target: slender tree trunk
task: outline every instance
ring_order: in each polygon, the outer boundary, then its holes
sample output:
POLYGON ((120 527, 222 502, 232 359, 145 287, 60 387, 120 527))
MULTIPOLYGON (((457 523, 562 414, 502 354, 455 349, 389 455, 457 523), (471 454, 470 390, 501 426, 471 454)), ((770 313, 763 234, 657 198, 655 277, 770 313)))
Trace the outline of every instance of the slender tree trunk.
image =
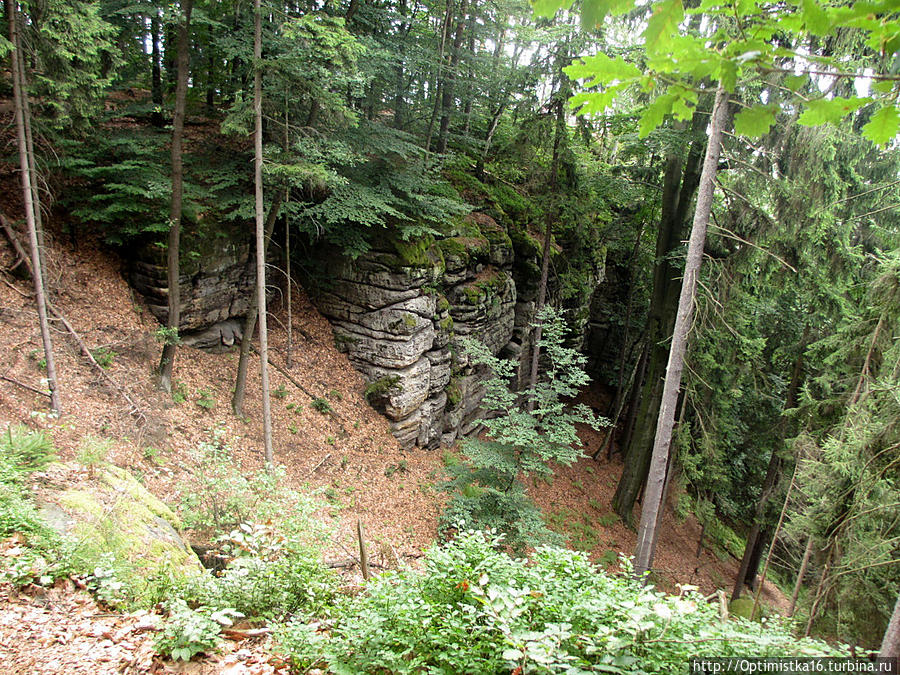
POLYGON ((625 330, 617 360, 617 388, 613 399, 610 404, 608 412, 611 413, 619 409, 621 400, 624 394, 625 380, 625 375, 631 326, 631 318, 633 307, 635 285, 634 280, 637 256, 639 252, 645 221, 641 221, 629 261, 628 277, 629 281, 629 286, 626 303, 626 310, 624 322, 625 330))
MULTIPOLYGON (((766 536, 759 536, 768 502, 779 479, 781 464, 777 452, 773 451, 771 455, 751 529, 748 535, 740 568, 731 597, 732 601, 740 597, 744 585, 752 585, 751 581, 755 579, 760 557, 760 550, 765 546, 766 536)), ((802 377, 804 354, 809 334, 809 328, 805 327, 800 343, 799 352, 793 366, 784 404, 784 410, 795 409, 802 377)), ((778 425, 785 425, 786 417, 782 414, 778 425)))
POLYGON ((154 9, 151 19, 151 97, 154 109, 151 115, 151 121, 154 127, 163 127, 163 101, 161 68, 160 37, 160 22, 158 10, 154 9))
POLYGON ((753 605, 750 618, 753 619, 756 613, 761 595, 775 547, 782 528, 789 504, 791 495, 795 484, 799 464, 795 464, 795 466, 785 498, 784 504, 772 537, 772 541, 768 551, 761 576, 755 592, 753 605))
MULTIPOLYGON (((780 472, 780 459, 774 449, 771 454, 760 496, 756 508, 752 525, 748 534, 740 567, 736 578, 731 597, 731 601, 738 599, 750 575, 751 561, 759 547, 760 531, 767 506, 780 472)), ((760 559, 757 554, 756 559, 757 566, 760 559)), ((754 569, 752 576, 756 576, 754 569)))
POLYGON ((183 134, 190 53, 189 54, 190 24, 193 0, 184 0, 181 5, 185 20, 177 25, 177 76, 171 152, 171 160, 172 192, 169 217, 170 223, 167 257, 168 308, 167 325, 169 333, 163 348, 159 369, 159 388, 167 393, 171 392, 173 370, 177 344, 177 334, 180 322, 180 238, 183 196, 183 134))
POLYGON ((900 595, 898 595, 890 620, 884 635, 879 654, 883 658, 892 658, 896 659, 900 658, 900 595))
POLYGON ((834 555, 834 550, 833 545, 828 550, 824 567, 818 583, 804 631, 804 637, 808 637, 811 631, 814 622, 817 616, 819 606, 827 592, 826 587, 829 579, 829 575, 834 555))
MULTIPOLYGON (((549 263, 551 255, 552 217, 548 209, 546 217, 546 224, 542 249, 541 277, 539 282, 538 293, 535 309, 536 322, 532 339, 532 348, 528 387, 534 392, 539 376, 540 343, 542 336, 542 321, 541 316, 546 300, 549 272, 549 263)), ((565 130, 564 125, 564 116, 563 99, 559 98, 557 110, 557 122, 554 137, 553 153, 550 182, 551 189, 555 189, 558 182, 558 169, 561 137, 565 130)), ((526 407, 529 412, 534 411, 535 400, 532 396, 526 403, 526 407)))
POLYGON ((803 557, 798 571, 796 580, 791 598, 790 605, 786 616, 791 618, 795 611, 797 602, 802 585, 802 582, 807 570, 809 561, 813 550, 814 540, 811 534, 808 538, 803 557))
POLYGON ((21 179, 35 291, 41 337, 46 361, 48 387, 50 391, 51 408, 54 413, 62 414, 54 354, 50 334, 43 280, 41 253, 37 233, 34 198, 34 177, 31 170, 32 162, 29 158, 26 129, 24 100, 28 93, 24 91, 23 70, 24 59, 20 59, 21 43, 18 33, 18 16, 15 0, 5 0, 6 12, 9 25, 10 41, 15 52, 11 61, 13 79, 14 111, 21 179))
POLYGON ((426 138, 424 146, 426 153, 430 152, 434 126, 435 124, 442 100, 443 80, 444 82, 443 74, 445 63, 446 44, 449 37, 450 26, 453 16, 453 0, 446 0, 446 7, 444 17, 442 24, 438 63, 435 71, 434 90, 434 99, 430 119, 427 129, 426 138))
POLYGON ((268 363, 268 342, 266 305, 264 208, 262 168, 263 160, 262 117, 262 76, 260 68, 261 56, 261 13, 260 0, 254 0, 254 100, 253 105, 255 121, 254 143, 255 151, 254 174, 255 196, 256 244, 256 276, 259 331, 264 447, 266 468, 271 467, 273 462, 272 429, 269 390, 268 363))
MULTIPOLYGON (((285 226, 284 265, 286 286, 285 290, 287 315, 287 323, 286 368, 291 369, 293 365, 292 314, 292 291, 291 258, 289 209, 286 209, 285 226)), ((286 154, 290 146, 289 127, 289 113, 286 99, 285 104, 285 123, 283 145, 286 154)), ((290 187, 284 189, 284 201, 288 205, 290 197, 290 187)))
POLYGON ((632 442, 640 403, 640 397, 647 368, 647 363, 651 346, 645 342, 644 346, 641 349, 638 359, 639 365, 629 398, 628 409, 628 413, 623 435, 621 441, 621 448, 628 448, 632 442))
MULTIPOLYGON (((239 356, 239 360, 232 401, 233 414, 238 417, 242 416, 249 362, 249 357, 253 334, 256 329, 258 310, 258 295, 255 281, 247 313, 244 319, 239 356)), ((281 203, 281 195, 277 195, 266 218, 265 256, 267 259, 267 252, 281 203)))
POLYGON ((216 91, 215 84, 216 62, 213 46, 213 32, 211 27, 207 26, 206 35, 207 33, 206 58, 206 101, 207 113, 212 114, 215 110, 215 97, 216 91))
MULTIPOLYGON (((672 333, 677 310, 680 291, 680 272, 671 262, 671 253, 681 246, 690 206, 699 183, 704 141, 695 140, 684 164, 678 154, 671 154, 666 165, 659 230, 657 236, 651 305, 647 322, 648 349, 644 366, 645 375, 637 380, 640 397, 630 411, 635 417, 625 443, 624 468, 613 499, 613 508, 626 524, 631 525, 633 520, 633 507, 648 475, 663 390, 665 365, 668 360, 668 340, 672 333)), ((691 124, 693 132, 698 133, 706 126, 708 116, 699 111, 694 116, 691 124)))
POLYGON ((727 118, 727 94, 720 84, 717 92, 710 125, 710 134, 698 191, 698 195, 685 267, 684 276, 670 352, 644 502, 635 555, 635 574, 640 578, 651 568, 657 530, 656 526, 665 479, 665 473, 670 447, 688 337, 691 327, 696 289, 715 187, 715 178, 721 147, 721 138, 727 118))
POLYGON ((466 20, 466 12, 469 0, 460 0, 459 11, 448 67, 443 83, 441 97, 441 115, 436 153, 441 154, 447 151, 449 132, 449 127, 457 76, 457 68, 459 63, 461 48, 466 20))
MULTIPOLYGON (((37 169, 32 128, 32 115, 28 90, 28 81, 25 63, 24 49, 22 47, 22 26, 19 25, 16 35, 18 42, 15 46, 14 54, 17 58, 22 96, 21 100, 29 166, 35 225, 39 250, 42 259, 41 274, 45 294, 50 294, 50 289, 47 281, 46 246, 42 206, 40 192, 40 184, 41 176, 37 169)), ((22 18, 19 14, 15 19, 21 23, 22 18)))

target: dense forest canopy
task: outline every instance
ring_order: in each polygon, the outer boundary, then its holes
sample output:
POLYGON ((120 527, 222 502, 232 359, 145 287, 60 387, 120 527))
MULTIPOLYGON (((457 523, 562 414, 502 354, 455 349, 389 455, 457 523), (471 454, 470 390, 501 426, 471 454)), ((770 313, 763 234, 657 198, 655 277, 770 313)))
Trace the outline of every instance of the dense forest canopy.
MULTIPOLYGON (((23 102, 22 146, 33 177, 34 217, 58 212, 70 237, 98 234, 112 247, 152 240, 177 251, 182 224, 213 241, 226 226, 244 228, 255 216, 260 243, 265 216, 294 239, 289 257, 303 278, 320 279, 323 249, 356 259, 387 241, 411 250, 450 235, 466 237, 470 213, 485 214, 505 228, 517 249, 531 252, 520 273, 531 282, 538 311, 545 302, 564 310, 569 329, 547 326, 558 347, 586 345, 591 301, 603 275, 617 289, 603 300, 610 326, 600 353, 585 353, 593 375, 612 395, 605 414, 614 425, 602 447, 585 449, 604 461, 619 451, 625 464, 612 507, 629 526, 649 501, 675 495, 677 510, 694 513, 710 533, 724 527, 744 558, 732 597, 757 586, 758 573, 774 576, 793 595, 801 630, 877 647, 900 591, 900 19, 891 2, 612 0, 405 0, 290 2, 99 0, 6 0, 0 53, 11 75, 0 78, 0 97, 23 102), (683 327, 684 377, 671 385, 673 355, 683 327), (708 209, 705 239, 694 240, 701 203, 708 209), (254 137, 262 179, 253 181, 254 137), (667 414, 671 444, 658 433, 667 414), (689 235, 698 267, 690 268, 689 235)), ((522 463, 496 469, 489 488, 502 502, 522 463)), ((167 344, 162 366, 173 366, 178 327, 176 303, 167 344)), ((497 389, 491 395, 513 409, 523 400, 497 389)), ((531 386, 537 383, 538 355, 534 349, 531 386)))

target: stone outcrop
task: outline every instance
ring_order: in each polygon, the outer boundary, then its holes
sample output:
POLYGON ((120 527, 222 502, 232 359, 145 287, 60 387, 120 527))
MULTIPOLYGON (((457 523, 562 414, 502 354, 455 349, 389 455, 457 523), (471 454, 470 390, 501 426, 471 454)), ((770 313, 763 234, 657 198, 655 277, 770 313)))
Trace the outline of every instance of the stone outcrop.
MULTIPOLYGON (((186 340, 195 339, 197 347, 213 347, 215 343, 228 345, 236 337, 227 325, 215 335, 201 333, 231 319, 244 316, 248 310, 255 280, 255 269, 253 263, 252 230, 244 225, 217 223, 214 237, 195 223, 186 222, 183 229, 180 262, 180 332, 186 340)), ((125 253, 129 260, 128 280, 132 287, 143 296, 150 311, 164 325, 168 317, 168 300, 166 246, 153 240, 135 245, 125 253)))
POLYGON ((175 513, 149 492, 127 470, 111 465, 97 467, 92 478, 85 480, 83 468, 73 464, 54 463, 42 475, 42 487, 39 507, 43 518, 50 527, 99 553, 109 553, 122 562, 126 562, 142 575, 148 578, 165 570, 177 571, 186 574, 202 570, 199 560, 178 531, 180 525, 175 513))
POLYGON ((367 399, 390 419, 393 432, 403 447, 433 448, 477 427, 485 373, 467 362, 461 340, 468 337, 484 342, 494 354, 519 355, 523 350, 524 328, 530 321, 534 301, 522 300, 515 278, 516 251, 506 230, 484 214, 471 216, 442 239, 427 238, 417 242, 383 241, 354 261, 336 254, 326 263, 330 280, 315 290, 314 299, 320 311, 332 322, 336 343, 368 380, 367 399))

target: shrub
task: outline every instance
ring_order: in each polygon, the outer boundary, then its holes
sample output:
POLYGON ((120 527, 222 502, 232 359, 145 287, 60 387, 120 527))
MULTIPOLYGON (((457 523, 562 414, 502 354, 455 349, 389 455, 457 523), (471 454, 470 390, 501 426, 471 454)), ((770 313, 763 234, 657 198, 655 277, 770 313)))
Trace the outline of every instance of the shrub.
POLYGON ((367 402, 371 405, 376 405, 395 391, 400 391, 399 383, 400 377, 395 375, 393 376, 383 376, 367 384, 364 390, 364 396, 367 402))
POLYGON ((576 430, 576 422, 598 427, 602 422, 584 405, 568 406, 563 399, 574 396, 589 379, 583 370, 585 359, 574 350, 564 346, 565 325, 559 313, 547 306, 541 315, 542 331, 541 347, 547 366, 542 380, 523 391, 514 391, 508 384, 515 381, 516 362, 494 357, 484 345, 470 340, 463 342, 473 364, 487 367, 495 375, 486 382, 482 407, 492 415, 483 421, 487 438, 470 437, 460 442, 469 462, 447 468, 452 478, 447 487, 458 491, 441 517, 440 530, 446 533, 461 519, 480 529, 496 528, 507 535, 507 542, 515 548, 553 541, 553 536, 543 524, 538 510, 525 493, 518 477, 553 475, 548 463, 552 461, 567 465, 582 457, 581 443, 576 430), (477 490, 464 490, 468 486, 476 486, 477 490))
POLYGON ((28 474, 43 468, 56 459, 56 453, 51 441, 43 431, 32 431, 21 425, 10 425, 4 433, 0 433, 0 482, 18 482, 28 474))
POLYGON ((91 351, 91 354, 99 366, 105 369, 109 368, 118 354, 114 351, 108 348, 103 347, 99 347, 91 351))
POLYGON ((169 615, 155 644, 159 653, 169 656, 174 660, 188 661, 198 654, 216 650, 222 641, 219 635, 221 624, 216 618, 230 623, 229 615, 234 616, 234 612, 224 611, 217 612, 207 607, 192 609, 182 599, 178 598, 168 604, 169 615))
POLYGON ((320 611, 329 603, 334 591, 333 575, 321 563, 316 552, 285 552, 273 559, 266 559, 256 556, 235 558, 219 576, 201 575, 193 578, 185 588, 184 597, 191 602, 213 607, 224 607, 233 608, 248 617, 271 619, 298 612, 310 614, 320 611))
POLYGON ((93 478, 95 469, 104 464, 112 447, 112 441, 88 436, 81 440, 79 452, 77 453, 76 460, 88 469, 90 477, 93 478))
POLYGON ((684 673, 690 657, 736 656, 751 651, 758 656, 846 655, 841 650, 813 640, 794 638, 787 625, 776 621, 761 624, 738 620, 722 622, 716 608, 688 589, 677 597, 663 595, 632 580, 627 560, 623 576, 613 578, 591 563, 585 555, 554 547, 538 548, 531 561, 514 559, 498 551, 502 539, 479 532, 465 532, 449 543, 429 551, 424 574, 409 570, 386 573, 369 582, 366 592, 336 604, 327 624, 295 620, 275 626, 276 641, 299 671, 315 666, 332 672, 415 673, 429 672, 528 673, 684 673))

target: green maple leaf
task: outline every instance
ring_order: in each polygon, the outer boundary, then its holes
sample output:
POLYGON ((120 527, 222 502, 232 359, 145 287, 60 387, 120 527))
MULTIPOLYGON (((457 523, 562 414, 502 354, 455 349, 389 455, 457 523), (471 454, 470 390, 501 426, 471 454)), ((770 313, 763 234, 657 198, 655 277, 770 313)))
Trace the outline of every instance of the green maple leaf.
POLYGON ((671 112, 675 101, 678 98, 676 94, 668 92, 659 96, 648 105, 641 116, 639 127, 639 137, 643 138, 656 128, 661 125, 666 115, 671 112))
POLYGON ((775 116, 779 108, 777 105, 761 105, 750 108, 744 108, 735 115, 734 124, 734 134, 755 138, 761 137, 767 133, 775 122, 775 116))
POLYGON ((614 60, 603 53, 585 57, 562 70, 573 80, 592 78, 587 86, 595 86, 599 84, 608 84, 618 81, 634 81, 642 75, 640 69, 624 60, 620 55, 614 60))
POLYGON ((881 108, 873 114, 870 120, 862 129, 862 135, 877 145, 884 145, 897 138, 900 133, 900 113, 896 106, 889 105, 881 108))
POLYGON ((670 37, 678 33, 678 27, 684 18, 684 9, 681 0, 667 0, 657 4, 644 32, 645 46, 648 52, 663 53, 667 51, 670 37))
POLYGON ((569 9, 575 0, 533 0, 532 5, 534 15, 540 17, 551 18, 561 9, 569 9))
POLYGON ((835 97, 831 99, 820 99, 809 101, 806 105, 806 109, 798 118, 797 123, 806 126, 816 126, 828 123, 838 124, 844 117, 870 102, 872 99, 868 97, 855 97, 849 98, 835 97))
POLYGON ((633 0, 584 0, 581 12, 581 25, 584 30, 592 30, 602 23, 605 17, 609 14, 617 15, 625 13, 631 9, 634 5, 633 0))

